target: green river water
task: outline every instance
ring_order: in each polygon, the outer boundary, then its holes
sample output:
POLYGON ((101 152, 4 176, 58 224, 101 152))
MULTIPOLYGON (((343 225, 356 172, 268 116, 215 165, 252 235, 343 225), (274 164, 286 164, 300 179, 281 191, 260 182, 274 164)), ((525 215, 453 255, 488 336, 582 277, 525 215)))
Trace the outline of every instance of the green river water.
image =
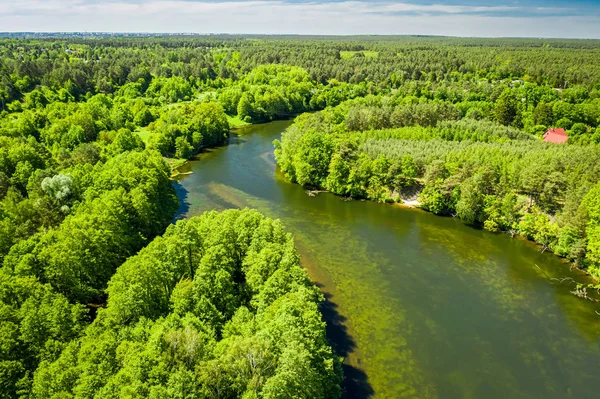
POLYGON ((207 210, 252 207, 273 218, 280 218, 294 235, 303 265, 328 298, 323 308, 332 345, 345 359, 345 397, 410 398, 599 398, 597 381, 600 376, 600 305, 571 295, 575 281, 589 282, 585 277, 551 254, 542 254, 532 243, 468 227, 456 219, 440 217, 422 211, 364 201, 350 201, 325 193, 310 197, 300 186, 288 183, 276 169, 272 143, 291 122, 280 121, 247 127, 231 137, 229 145, 203 153, 183 168, 175 186, 183 203, 177 217, 191 217, 207 210))

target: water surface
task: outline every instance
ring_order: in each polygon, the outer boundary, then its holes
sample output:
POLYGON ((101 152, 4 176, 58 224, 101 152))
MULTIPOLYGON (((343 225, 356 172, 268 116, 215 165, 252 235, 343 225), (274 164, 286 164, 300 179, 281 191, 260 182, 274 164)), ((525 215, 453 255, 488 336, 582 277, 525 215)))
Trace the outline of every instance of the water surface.
POLYGON ((280 218, 294 235, 303 265, 328 298, 323 309, 329 324, 328 333, 339 353, 345 357, 347 381, 344 386, 346 397, 417 398, 598 398, 597 379, 600 374, 600 305, 573 296, 574 281, 587 282, 586 278, 551 254, 543 254, 531 243, 471 228, 454 219, 440 217, 421 211, 363 201, 350 201, 325 193, 310 198, 300 186, 286 182, 276 169, 272 143, 291 122, 280 121, 248 127, 232 137, 228 146, 205 152, 184 167, 176 185, 182 204, 178 217, 189 217, 213 209, 253 207, 272 218, 280 218))

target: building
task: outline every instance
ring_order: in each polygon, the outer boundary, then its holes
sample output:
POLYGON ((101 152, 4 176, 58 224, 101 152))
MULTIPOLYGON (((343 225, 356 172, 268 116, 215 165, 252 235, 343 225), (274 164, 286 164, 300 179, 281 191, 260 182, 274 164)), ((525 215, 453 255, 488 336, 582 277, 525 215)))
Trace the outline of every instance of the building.
POLYGON ((558 143, 563 143, 567 142, 568 138, 568 136, 564 128, 552 128, 545 132, 543 136, 545 142, 558 143))

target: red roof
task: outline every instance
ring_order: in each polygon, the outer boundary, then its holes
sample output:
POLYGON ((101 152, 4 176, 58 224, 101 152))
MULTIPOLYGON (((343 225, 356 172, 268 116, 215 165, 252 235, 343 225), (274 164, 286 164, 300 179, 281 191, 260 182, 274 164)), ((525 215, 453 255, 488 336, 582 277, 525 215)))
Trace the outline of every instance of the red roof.
POLYGON ((563 143, 567 142, 568 138, 568 136, 563 128, 551 128, 545 133, 544 133, 543 137, 545 142, 558 143, 563 143))

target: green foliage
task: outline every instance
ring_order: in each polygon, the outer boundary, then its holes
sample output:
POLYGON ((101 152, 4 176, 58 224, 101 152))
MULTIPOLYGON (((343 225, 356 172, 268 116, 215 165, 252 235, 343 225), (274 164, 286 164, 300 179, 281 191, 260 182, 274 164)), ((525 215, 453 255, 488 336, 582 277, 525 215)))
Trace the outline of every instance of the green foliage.
POLYGON ((0 354, 0 383, 3 397, 17 397, 26 393, 32 377, 31 372, 40 361, 56 359, 69 342, 81 334, 87 320, 87 311, 83 305, 71 305, 64 296, 53 291, 49 285, 40 283, 31 277, 16 277, 9 274, 6 270, 0 269, 0 346, 2 350, 0 354))
POLYGON ((543 125, 547 126, 552 124, 554 120, 552 104, 540 103, 535 107, 533 115, 536 125, 543 125))
MULTIPOLYGON (((28 240, 22 245, 13 247, 5 262, 5 267, 17 275, 26 276, 32 275, 50 284, 71 299, 81 301, 97 300, 115 268, 127 257, 139 249, 147 239, 159 233, 169 221, 172 214, 179 204, 168 179, 169 169, 156 153, 132 153, 124 154, 112 159, 106 164, 95 169, 92 179, 93 184, 85 190, 83 201, 77 208, 76 212, 69 216, 56 228, 28 240)), ((70 178, 62 176, 44 180, 41 188, 58 201, 64 201, 71 188, 70 178)))
POLYGON ((175 156, 179 158, 187 159, 202 148, 220 145, 224 143, 228 137, 229 125, 226 115, 220 105, 213 102, 193 103, 172 107, 156 121, 150 124, 148 128, 151 134, 148 144, 149 148, 157 150, 164 156, 175 156))
POLYGON ((154 79, 148 88, 146 93, 150 96, 158 98, 161 103, 171 103, 185 100, 189 100, 192 94, 192 87, 186 79, 178 76, 174 76, 169 78, 162 78, 154 79))
POLYGON ((123 129, 119 129, 111 143, 106 147, 106 152, 112 157, 125 152, 132 151, 140 151, 144 149, 144 144, 140 137, 136 134, 125 128, 121 128, 123 129))
POLYGON ((185 137, 181 136, 176 138, 175 143, 175 156, 178 158, 186 159, 190 157, 193 153, 193 148, 189 143, 185 137))
POLYGON ((595 185, 584 198, 582 206, 587 216, 586 237, 587 235, 587 258, 592 264, 595 276, 599 276, 600 264, 600 183, 595 185))
POLYGON ((223 89, 218 96, 219 102, 223 104, 227 112, 232 115, 236 113, 242 121, 255 122, 266 121, 287 116, 310 109, 310 104, 312 93, 316 89, 316 85, 312 82, 306 71, 301 68, 282 65, 262 65, 252 70, 238 86, 223 89))
POLYGON ((520 105, 518 100, 515 95, 507 88, 500 96, 496 102, 495 107, 495 116, 497 121, 502 125, 520 127, 522 126, 520 105))
POLYGON ((85 335, 65 348, 60 356, 42 362, 34 377, 32 392, 35 397, 44 398, 55 395, 85 397, 100 395, 104 397, 120 396, 125 392, 144 397, 173 397, 176 392, 191 397, 293 397, 301 393, 304 397, 335 398, 340 396, 341 367, 325 338, 325 325, 317 308, 322 297, 300 266, 291 236, 284 231, 280 222, 264 218, 255 211, 238 211, 212 212, 170 226, 164 236, 156 239, 136 256, 131 258, 120 267, 109 283, 107 306, 87 329, 85 335))

